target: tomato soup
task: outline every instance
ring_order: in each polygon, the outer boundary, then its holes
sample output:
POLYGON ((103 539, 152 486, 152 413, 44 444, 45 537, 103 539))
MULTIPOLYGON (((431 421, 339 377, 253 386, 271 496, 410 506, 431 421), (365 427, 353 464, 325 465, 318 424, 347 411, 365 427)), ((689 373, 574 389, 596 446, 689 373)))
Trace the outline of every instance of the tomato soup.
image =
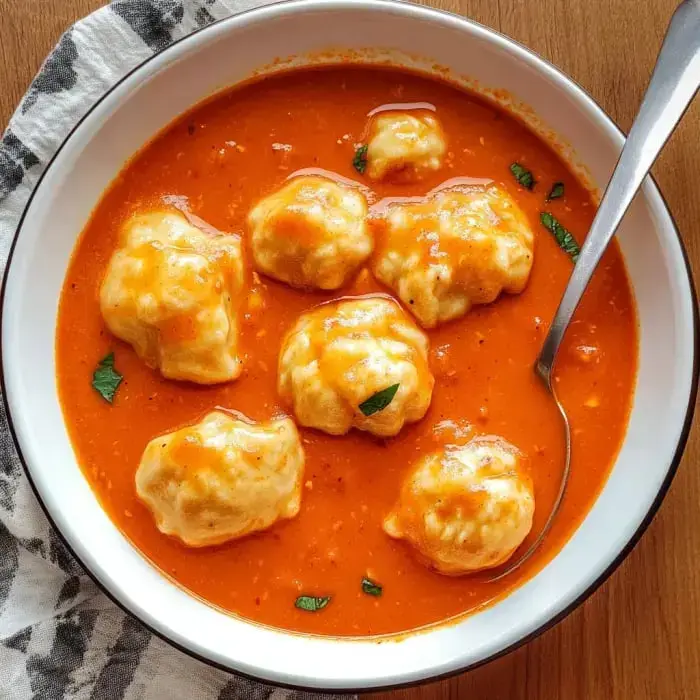
POLYGON ((527 456, 536 506, 532 528, 517 556, 539 533, 557 494, 564 457, 563 426, 554 404, 532 367, 573 267, 572 259, 541 215, 547 213, 580 244, 596 214, 593 198, 554 149, 506 111, 448 83, 386 67, 331 66, 273 74, 216 96, 173 122, 127 164, 98 204, 74 251, 61 296, 56 345, 59 390, 66 423, 79 463, 106 512, 135 547, 168 577, 204 600, 234 614, 280 628, 331 635, 370 635, 402 632, 481 609, 529 579, 557 553, 584 518, 604 484, 624 436, 634 389, 637 357, 637 324, 632 293, 619 247, 613 242, 595 275, 562 348, 555 372, 556 387, 571 420, 573 439, 572 479, 559 516, 539 552, 513 574, 493 582, 497 569, 449 577, 426 566, 404 541, 390 538, 381 526, 415 460, 452 440, 449 425, 469 424, 476 435, 499 435, 527 456), (297 172, 305 168, 362 184, 372 205, 389 198, 421 197, 455 177, 494 182, 519 205, 534 235, 534 263, 525 290, 473 308, 461 317, 426 330, 434 389, 427 414, 388 439, 353 429, 339 436, 298 426, 306 461, 299 513, 264 530, 217 546, 190 547, 158 530, 152 513, 136 495, 135 474, 147 443, 157 436, 198 421, 217 407, 242 413, 255 422, 291 413, 278 394, 278 361, 282 339, 301 314, 337 297, 392 293, 363 265, 342 289, 324 292, 300 289, 252 271, 248 211, 297 172), (246 294, 254 287, 256 302, 242 307, 239 350, 243 370, 235 381, 206 385, 166 379, 108 331, 100 310, 99 289, 125 223, 135 212, 179 206, 218 231, 240 234, 244 253, 246 294), (440 122, 446 145, 443 166, 417 180, 394 179, 369 181, 357 168, 371 110, 396 103, 427 105, 440 122), (96 366, 110 352, 123 380, 110 404, 90 385, 96 366), (323 608, 313 612, 294 605, 301 594, 330 598, 323 608), (379 585, 381 595, 364 589, 363 578, 379 585))

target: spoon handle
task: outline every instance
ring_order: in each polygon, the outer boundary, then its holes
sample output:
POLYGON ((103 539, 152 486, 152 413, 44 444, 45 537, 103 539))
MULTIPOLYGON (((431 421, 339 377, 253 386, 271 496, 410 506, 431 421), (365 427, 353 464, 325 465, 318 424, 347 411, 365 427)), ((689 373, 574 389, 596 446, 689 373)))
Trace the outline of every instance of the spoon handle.
POLYGON ((634 197, 658 155, 692 100, 700 85, 700 0, 684 0, 673 15, 646 93, 582 249, 537 361, 536 370, 550 388, 553 363, 566 330, 596 267, 634 197))

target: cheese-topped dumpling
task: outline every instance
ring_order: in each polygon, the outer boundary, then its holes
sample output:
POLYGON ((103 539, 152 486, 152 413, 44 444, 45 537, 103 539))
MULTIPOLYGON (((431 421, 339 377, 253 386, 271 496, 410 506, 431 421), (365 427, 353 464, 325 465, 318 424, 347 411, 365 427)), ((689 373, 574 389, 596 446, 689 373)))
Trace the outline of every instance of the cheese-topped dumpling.
POLYGON ((370 134, 367 146, 367 155, 366 174, 371 180, 396 179, 404 181, 420 180, 426 173, 441 169, 446 149, 445 138, 437 118, 428 112, 418 112, 412 113, 388 112, 375 116, 370 126, 370 134))
POLYGON ((407 477, 394 509, 384 521, 384 530, 389 536, 407 540, 431 567, 444 574, 457 575, 497 566, 505 562, 523 541, 531 529, 534 510, 534 500, 531 482, 523 470, 522 457, 516 448, 500 438, 479 437, 461 446, 448 446, 421 459, 407 477))
POLYGON ((317 176, 301 176, 293 179, 278 191, 261 200, 249 213, 248 221, 251 232, 251 248, 256 268, 261 272, 293 286, 331 290, 343 286, 372 252, 373 241, 366 223, 367 205, 365 197, 359 189, 317 176))
POLYGON ((507 193, 496 185, 441 190, 431 195, 423 202, 390 205, 381 218, 375 220, 378 250, 373 263, 373 274, 397 294, 425 328, 465 315, 473 305, 492 303, 502 291, 514 294, 522 292, 527 283, 533 261, 533 234, 525 215, 507 193))
POLYGON ((353 427, 381 436, 396 435, 405 423, 420 420, 429 408, 434 381, 428 365, 428 339, 393 300, 380 296, 367 296, 325 304, 301 316, 284 340, 280 356, 278 387, 281 397, 291 405, 297 420, 301 425, 317 428, 333 435, 343 435, 353 427))
POLYGON ((241 362, 237 354, 238 336, 237 302, 243 282, 243 267, 240 241, 237 236, 208 233, 193 225, 181 214, 169 211, 155 211, 132 216, 124 226, 119 247, 110 259, 100 292, 100 303, 102 315, 110 331, 133 346, 136 352, 150 367, 157 368, 167 378, 210 384, 235 379, 241 373, 241 362))
POLYGON ((198 423, 155 438, 146 447, 135 477, 137 494, 152 512, 160 532, 177 537, 189 546, 198 547, 217 544, 268 528, 277 521, 294 517, 299 512, 305 455, 293 420, 286 418, 255 424, 243 418, 237 419, 221 411, 214 411, 198 423))

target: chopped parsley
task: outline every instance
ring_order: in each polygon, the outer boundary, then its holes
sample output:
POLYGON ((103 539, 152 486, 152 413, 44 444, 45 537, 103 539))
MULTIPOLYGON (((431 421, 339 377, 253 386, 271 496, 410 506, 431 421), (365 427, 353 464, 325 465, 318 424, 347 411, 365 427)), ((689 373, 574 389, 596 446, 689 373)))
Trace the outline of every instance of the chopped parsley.
POLYGON ((561 249, 570 256, 573 262, 576 263, 580 253, 580 248, 570 232, 560 224, 556 218, 550 212, 541 212, 540 216, 540 220, 543 226, 549 230, 554 236, 561 249))
POLYGON ((331 596, 321 596, 323 597, 302 595, 296 598, 295 603, 296 608, 310 612, 316 612, 326 607, 331 600, 331 596))
POLYGON ((386 408, 391 402, 396 394, 400 384, 397 383, 375 393, 359 405, 360 411, 367 417, 368 417, 386 408))
POLYGON ((535 184, 535 180, 532 172, 528 170, 520 164, 515 162, 510 165, 510 170, 518 183, 523 187, 529 190, 532 190, 535 184))
POLYGON ((361 582, 362 591, 366 594, 371 596, 380 597, 383 591, 383 586, 367 578, 363 578, 361 582))
POLYGON ((549 201, 560 198, 564 195, 565 190, 563 182, 557 180, 553 185, 548 195, 547 196, 546 201, 549 201))
POLYGON ((367 164, 367 157, 368 145, 364 144, 357 148, 352 162, 353 166, 360 174, 364 174, 367 164))
POLYGON ((97 368, 93 374, 92 386, 107 402, 112 403, 117 389, 124 378, 114 367, 114 353, 110 351, 99 363, 97 368))

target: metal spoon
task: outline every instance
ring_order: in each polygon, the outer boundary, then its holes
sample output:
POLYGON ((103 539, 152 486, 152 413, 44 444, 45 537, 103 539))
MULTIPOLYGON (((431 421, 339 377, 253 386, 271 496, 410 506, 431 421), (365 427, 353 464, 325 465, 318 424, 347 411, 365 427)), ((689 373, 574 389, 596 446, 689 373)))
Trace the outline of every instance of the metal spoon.
POLYGON ((564 422, 566 442, 565 462, 558 493, 551 511, 542 530, 526 551, 491 580, 501 579, 519 568, 538 548, 548 533, 561 505, 569 480, 571 461, 571 431, 567 415, 558 397, 552 379, 553 366, 563 338, 582 297, 601 258, 645 178, 666 142, 685 112, 700 86, 700 0, 683 0, 673 15, 645 95, 591 227, 535 365, 535 372, 541 379, 556 403, 564 422))

